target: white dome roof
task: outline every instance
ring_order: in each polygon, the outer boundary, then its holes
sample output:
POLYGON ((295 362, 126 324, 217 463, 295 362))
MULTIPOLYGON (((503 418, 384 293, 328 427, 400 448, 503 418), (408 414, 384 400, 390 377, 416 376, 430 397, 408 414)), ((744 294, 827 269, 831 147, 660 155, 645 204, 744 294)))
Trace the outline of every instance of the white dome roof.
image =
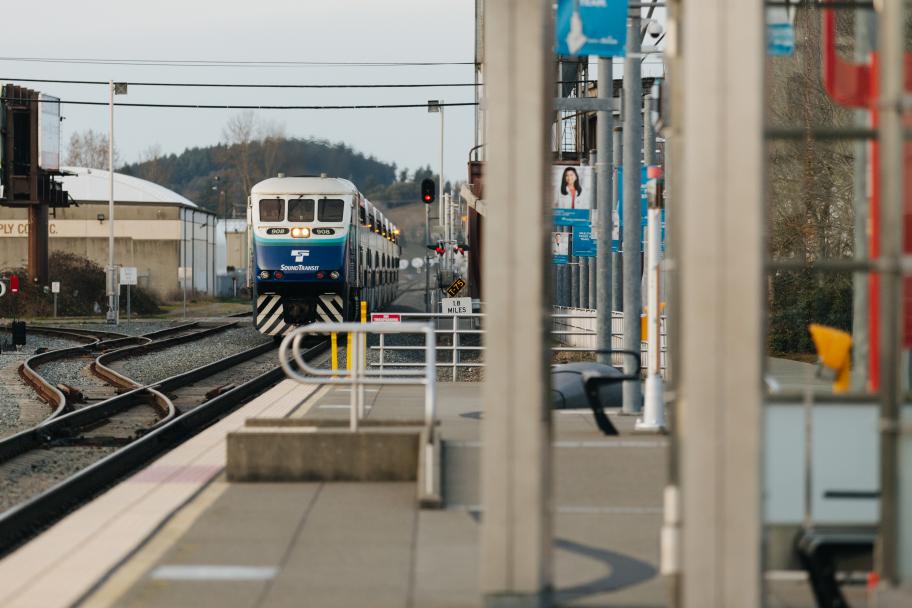
MULTIPOLYGON (((194 208, 198 208, 196 204, 174 191, 149 181, 114 172, 114 202, 121 203, 173 204, 194 208)), ((82 167, 61 167, 61 171, 76 174, 60 178, 64 188, 75 202, 107 202, 109 198, 109 171, 82 167)))

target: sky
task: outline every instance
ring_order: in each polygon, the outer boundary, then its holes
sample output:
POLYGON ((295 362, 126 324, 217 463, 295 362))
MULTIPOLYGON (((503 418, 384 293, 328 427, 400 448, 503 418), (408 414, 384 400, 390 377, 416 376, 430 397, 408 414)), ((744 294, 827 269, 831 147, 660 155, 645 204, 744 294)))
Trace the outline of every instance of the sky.
MULTIPOLYGON (((0 34, 0 82, 29 78, 142 82, 351 84, 372 83, 473 83, 472 65, 385 67, 378 66, 190 67, 29 62, 9 58, 186 60, 262 62, 472 62, 474 58, 474 0, 157 0, 153 3, 130 0, 44 0, 40 3, 17 2, 4 7, 5 24, 28 23, 31 27, 5 27, 0 34)), ((283 127, 287 136, 342 142, 363 153, 412 170, 426 164, 438 169, 440 152, 440 116, 420 109, 255 111, 259 120, 283 127)), ((430 99, 458 102, 474 102, 473 87, 394 89, 241 89, 130 87, 127 96, 117 96, 117 101, 162 103, 309 105, 425 103, 430 99)), ((166 154, 225 141, 224 124, 241 110, 148 109, 123 107, 115 110, 115 140, 121 162, 135 162, 154 145, 166 154)), ((474 145, 474 111, 470 106, 445 109, 445 179, 465 179, 469 149, 474 145)), ((63 105, 62 154, 71 135, 88 129, 107 133, 108 107, 63 105)), ((66 100, 107 101, 107 85, 22 84, 66 100)), ((615 77, 622 72, 616 61, 615 77)), ((657 70, 644 69, 645 76, 657 70)))
MULTIPOLYGON (((258 61, 406 61, 474 61, 474 0, 256 0, 157 0, 153 3, 130 0, 44 0, 39 3, 4 3, 4 23, 31 23, 31 27, 5 27, 0 35, 0 56, 8 57, 258 61)), ((183 67, 63 64, 0 60, 0 81, 29 78, 134 81, 328 84, 473 82, 473 66, 347 67, 183 67)), ((368 155, 412 169, 429 164, 439 166, 440 117, 421 109, 256 111, 262 120, 282 125, 288 136, 343 142, 368 155)), ((116 100, 137 102, 295 105, 425 103, 429 100, 474 101, 473 88, 328 90, 157 88, 134 86, 116 100)), ((225 122, 241 111, 121 108, 115 110, 115 140, 122 162, 133 162, 153 144, 167 154, 224 141, 225 122)), ((445 175, 465 179, 467 154, 473 143, 474 112, 470 106, 445 110, 445 175)), ((62 107, 62 153, 72 132, 90 129, 107 133, 108 107, 66 106, 62 107)), ((107 102, 107 86, 26 83, 22 85, 65 99, 107 102)))

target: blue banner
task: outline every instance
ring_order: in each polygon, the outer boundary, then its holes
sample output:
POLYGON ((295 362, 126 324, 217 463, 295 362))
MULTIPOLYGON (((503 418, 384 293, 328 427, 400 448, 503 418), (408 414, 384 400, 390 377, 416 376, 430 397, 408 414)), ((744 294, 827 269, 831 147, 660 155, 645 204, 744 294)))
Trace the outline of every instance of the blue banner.
POLYGON ((553 208, 553 222, 555 226, 581 226, 590 224, 590 209, 585 209, 553 208))
POLYGON ((594 234, 593 236, 590 224, 585 226, 577 226, 573 228, 572 249, 573 256, 586 257, 592 257, 596 256, 596 250, 597 244, 594 234))
MULTIPOLYGON (((641 243, 645 252, 645 235, 648 219, 648 202, 647 187, 648 177, 647 175, 648 169, 645 165, 641 167, 640 207, 641 243)), ((617 166, 617 173, 618 194, 617 209, 618 216, 617 219, 618 233, 622 242, 623 238, 623 227, 624 223, 623 210, 623 167, 617 166)), ((664 251, 665 235, 665 209, 661 209, 661 251, 664 251)), ((612 250, 615 252, 622 251, 621 243, 616 239, 612 239, 612 250)))
POLYGON ((628 0, 558 0, 557 14, 555 26, 557 54, 567 56, 582 56, 619 57, 625 54, 627 16, 628 12, 628 0))
POLYGON ((767 54, 773 56, 793 56, 795 48, 795 33, 794 26, 790 23, 767 23, 767 54))

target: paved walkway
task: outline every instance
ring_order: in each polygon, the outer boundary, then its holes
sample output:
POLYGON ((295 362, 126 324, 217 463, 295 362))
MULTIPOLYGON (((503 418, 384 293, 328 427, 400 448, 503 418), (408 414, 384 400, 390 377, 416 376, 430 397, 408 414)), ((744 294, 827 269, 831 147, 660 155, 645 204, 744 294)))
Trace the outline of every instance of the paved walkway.
MULTIPOLYGON (((343 606, 479 606, 477 564, 480 506, 478 483, 480 413, 479 384, 443 384, 439 394, 441 430, 444 441, 444 510, 418 511, 413 483, 328 483, 228 484, 219 478, 190 503, 85 602, 86 606, 222 606, 226 607, 343 606)), ((666 606, 664 583, 657 577, 658 541, 667 439, 624 434, 619 438, 602 438, 587 412, 555 413, 555 595, 561 605, 666 606)), ((386 387, 370 393, 370 417, 413 418, 421 414, 421 388, 386 387)), ((322 390, 290 416, 345 418, 348 392, 339 388, 322 390)), ((622 430, 632 427, 632 419, 618 418, 622 430)))

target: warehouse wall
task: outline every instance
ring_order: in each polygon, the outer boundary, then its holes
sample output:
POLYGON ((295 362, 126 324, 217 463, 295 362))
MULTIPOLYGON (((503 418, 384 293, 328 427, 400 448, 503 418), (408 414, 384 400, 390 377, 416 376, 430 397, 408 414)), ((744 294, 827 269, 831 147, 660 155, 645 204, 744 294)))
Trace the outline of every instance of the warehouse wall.
MULTIPOLYGON (((173 298, 180 293, 178 270, 185 251, 189 263, 194 266, 193 286, 198 292, 213 293, 214 240, 215 216, 203 211, 171 206, 117 204, 115 211, 115 264, 137 267, 139 284, 163 298, 173 298)), ((108 207, 106 203, 81 203, 78 207, 56 210, 49 223, 50 249, 80 255, 104 267, 108 259, 108 207), (104 214, 104 220, 98 220, 99 214, 104 214)), ((25 209, 0 208, 0 270, 27 266, 27 213, 25 209)))

